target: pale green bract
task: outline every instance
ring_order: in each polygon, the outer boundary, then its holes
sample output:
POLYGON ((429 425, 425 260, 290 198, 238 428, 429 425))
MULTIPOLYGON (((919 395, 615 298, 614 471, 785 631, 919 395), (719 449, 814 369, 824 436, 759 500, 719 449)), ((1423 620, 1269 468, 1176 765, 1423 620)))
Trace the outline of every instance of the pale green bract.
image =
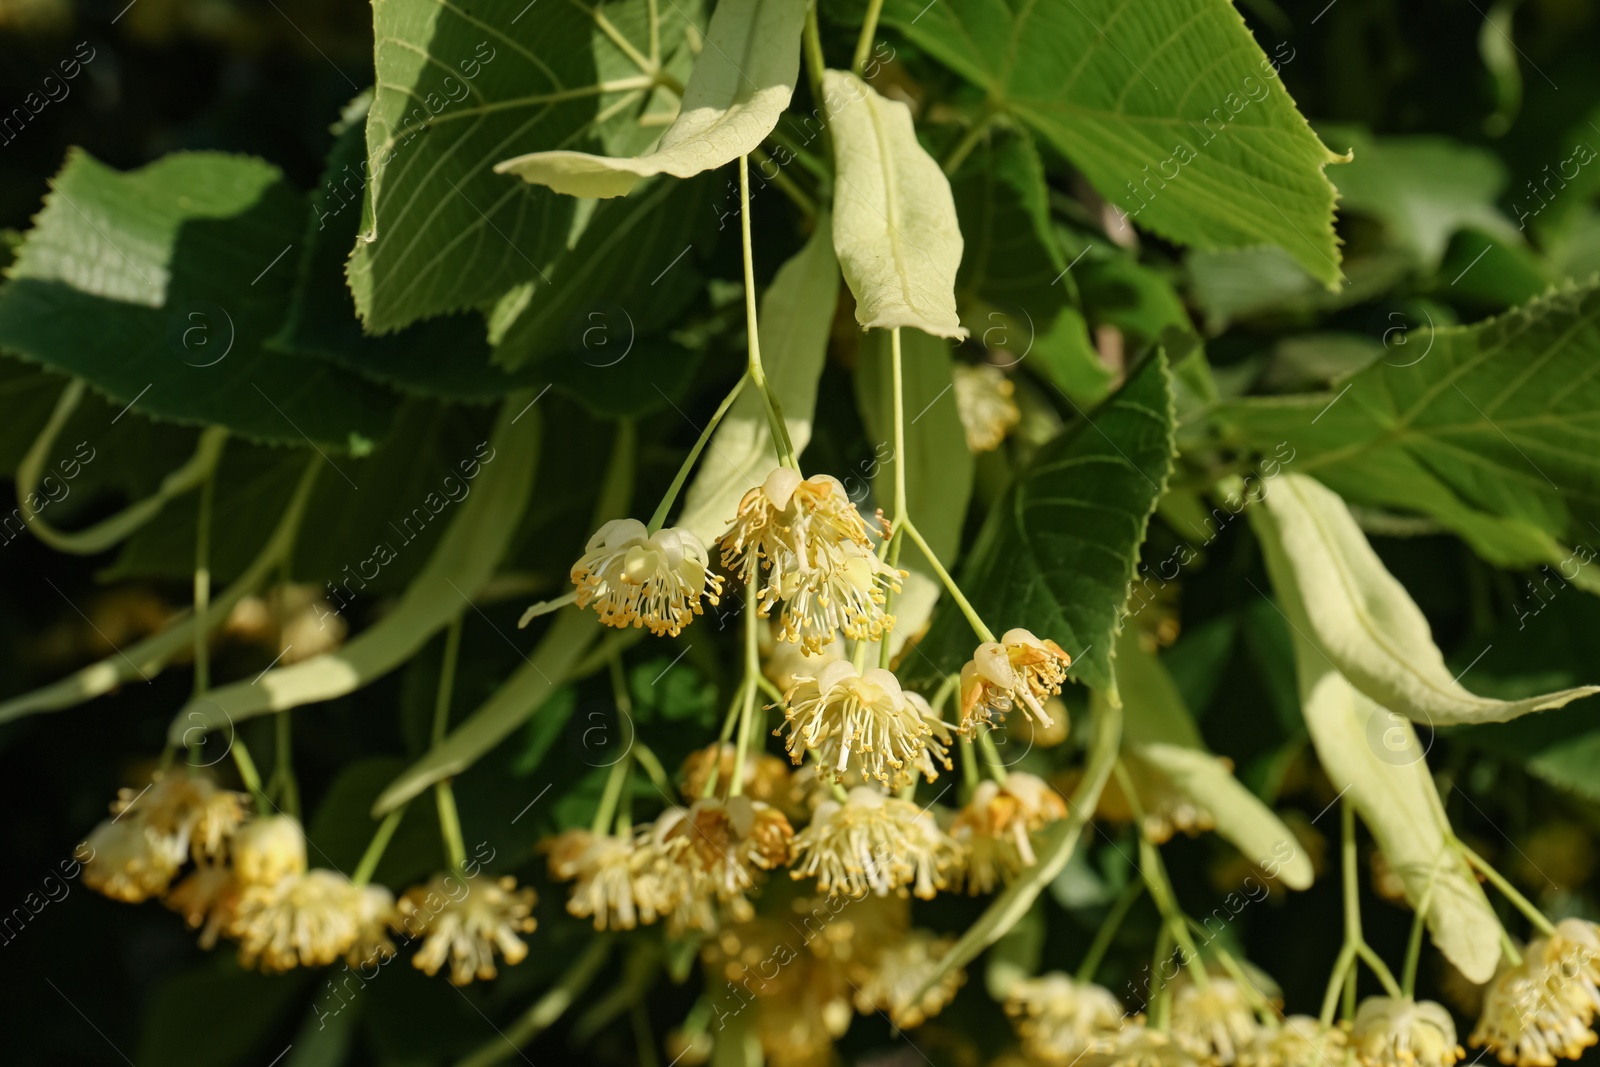
POLYGON ((1127 625, 1117 640, 1115 665, 1118 688, 1124 704, 1124 747, 1161 775, 1169 785, 1212 816, 1216 833, 1236 846, 1245 858, 1293 889, 1308 889, 1315 877, 1311 863, 1292 832, 1271 809, 1237 780, 1226 763, 1205 749, 1198 730, 1172 678, 1154 655, 1142 649, 1135 625, 1127 625))
POLYGON ((1286 473, 1271 485, 1264 502, 1275 523, 1288 567, 1292 568, 1301 595, 1317 609, 1309 613, 1307 639, 1314 641, 1321 654, 1369 697, 1421 723, 1444 725, 1503 721, 1533 712, 1555 708, 1600 691, 1596 685, 1572 688, 1512 702, 1476 696, 1455 679, 1434 642, 1426 619, 1405 588, 1387 571, 1339 496, 1308 476, 1286 473))
MULTIPOLYGON (((1257 507, 1249 511, 1281 609, 1293 632, 1298 687, 1304 717, 1320 762, 1333 785, 1355 807, 1372 832, 1389 865, 1402 882, 1408 902, 1415 908, 1429 895, 1428 926, 1436 946, 1468 980, 1479 984, 1492 978, 1501 953, 1502 927, 1472 872, 1454 848, 1454 837, 1413 726, 1404 716, 1377 705, 1350 684, 1308 635, 1311 625, 1304 595, 1273 510, 1257 507)), ((1328 606, 1319 599, 1316 614, 1324 613, 1328 606)))
POLYGON ((958 339, 968 335, 959 320, 953 288, 964 248, 951 189, 943 172, 918 141, 908 106, 885 98, 852 73, 830 70, 823 75, 823 93, 837 163, 833 239, 844 277, 856 299, 856 319, 864 329, 912 327, 937 336, 958 339))
POLYGON ((588 199, 625 196, 641 178, 664 173, 683 179, 723 165, 757 149, 774 128, 791 99, 798 74, 800 32, 805 10, 804 0, 724 0, 712 15, 703 47, 683 95, 680 112, 655 151, 639 157, 615 158, 568 150, 534 152, 505 160, 494 166, 495 173, 516 174, 532 184, 547 186, 559 193, 588 199))

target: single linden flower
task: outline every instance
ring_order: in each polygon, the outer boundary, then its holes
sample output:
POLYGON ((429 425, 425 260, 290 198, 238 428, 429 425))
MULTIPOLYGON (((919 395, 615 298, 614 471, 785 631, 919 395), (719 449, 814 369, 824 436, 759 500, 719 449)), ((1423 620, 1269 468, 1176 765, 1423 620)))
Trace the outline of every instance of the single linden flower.
POLYGON ((1600 1004, 1600 937, 1594 924, 1571 918, 1558 924, 1552 936, 1534 940, 1524 949, 1520 965, 1504 965, 1486 990, 1481 1018, 1469 1040, 1475 1046, 1488 1046, 1504 1064, 1520 1067, 1553 1067, 1557 1058, 1579 1059, 1586 1049, 1596 1044, 1596 1035, 1590 1027, 1600 1004))
POLYGON ((595 834, 586 829, 571 829, 541 843, 540 850, 547 853, 551 879, 574 882, 566 910, 575 917, 592 919, 595 930, 617 929, 628 930, 657 921, 662 893, 651 870, 653 855, 637 844, 634 835, 595 834))
POLYGON ((123 788, 112 810, 117 816, 141 819, 151 831, 171 839, 172 847, 179 851, 191 850, 196 860, 220 858, 227 840, 244 821, 243 795, 219 788, 208 776, 179 772, 157 773, 149 786, 139 791, 123 788))
POLYGON ((180 915, 191 930, 201 929, 200 946, 208 950, 214 948, 218 938, 232 923, 241 888, 232 872, 226 866, 202 864, 170 890, 165 899, 166 905, 180 915))
POLYGON ((963 425, 969 450, 975 453, 990 451, 998 447, 1007 435, 1021 420, 1021 412, 1014 399, 1015 386, 1008 376, 999 368, 989 364, 968 364, 958 363, 953 366, 953 383, 959 418, 963 425))
POLYGON ((960 845, 942 831, 933 815, 913 802, 885 795, 867 786, 851 789, 845 802, 828 800, 819 805, 810 824, 794 836, 791 866, 792 878, 816 877, 818 890, 826 895, 860 897, 870 892, 882 895, 911 889, 919 898, 930 899, 958 875, 964 858, 960 845))
POLYGON ((1201 1063, 1221 1067, 1232 1065, 1256 1042, 1260 1029, 1244 989, 1231 979, 1212 976, 1205 987, 1186 981, 1174 989, 1171 1010, 1171 1033, 1201 1063))
POLYGON ((1148 1028, 1142 1021, 1131 1021, 1102 1042, 1096 1042, 1078 1063, 1082 1067, 1196 1067, 1197 1061, 1182 1045, 1169 1034, 1148 1028))
POLYGON ((396 947, 388 933, 394 927, 397 915, 393 894, 387 887, 369 884, 358 887, 354 905, 356 924, 356 935, 346 955, 346 963, 353 967, 368 967, 386 962, 397 955, 396 947))
POLYGON ((879 1011, 886 1013, 899 1029, 912 1029, 937 1014, 952 1000, 965 981, 965 972, 958 968, 948 971, 918 999, 917 993, 954 943, 953 939, 938 937, 929 931, 918 929, 897 940, 878 953, 869 967, 857 968, 852 983, 856 1009, 863 1014, 879 1011))
POLYGON ((1059 694, 1071 659, 1055 642, 1038 638, 1026 629, 1015 628, 1006 632, 999 642, 981 643, 960 673, 961 731, 969 737, 980 723, 989 724, 1000 720, 1014 707, 1019 706, 1030 720, 1043 727, 1052 727, 1053 721, 1044 704, 1049 698, 1059 694))
POLYGON ((238 830, 232 840, 231 853, 234 872, 241 882, 247 884, 274 885, 286 876, 303 872, 307 869, 306 844, 304 833, 298 820, 288 814, 253 819, 238 830))
POLYGON ((880 640, 893 626, 894 619, 883 610, 888 592, 900 590, 901 572, 887 566, 875 556, 868 527, 838 480, 825 474, 806 479, 793 469, 779 467, 741 500, 735 520, 721 540, 723 565, 748 584, 766 575, 757 592, 757 609, 764 618, 779 601, 786 602, 780 620, 780 639, 801 644, 807 653, 817 655, 841 633, 854 640, 880 640))
POLYGON ((1418 1002, 1408 998, 1370 997, 1359 1004, 1354 1022, 1351 1041, 1362 1067, 1450 1067, 1465 1056, 1457 1041, 1455 1025, 1448 1011, 1439 1004, 1429 1001, 1418 1002))
POLYGON ((581 608, 594 604, 603 624, 619 628, 647 626, 653 634, 677 636, 703 610, 700 603, 702 595, 714 605, 718 603, 723 580, 711 572, 709 556, 703 543, 689 529, 665 528, 652 534, 637 519, 627 518, 608 521, 590 538, 584 553, 573 566, 570 577, 576 588, 576 604, 581 608))
POLYGON ((788 735, 786 746, 794 764, 802 763, 807 748, 818 750, 822 772, 839 781, 850 768, 852 754, 862 773, 896 790, 914 780, 919 770, 932 770, 930 746, 937 747, 937 757, 949 768, 948 756, 918 706, 908 701, 892 671, 874 667, 860 674, 849 661, 830 662, 816 677, 799 677, 785 696, 784 707, 788 735))
POLYGON ((91 857, 84 866, 83 877, 88 887, 110 898, 128 903, 138 903, 165 891, 185 859, 187 842, 153 831, 141 818, 129 817, 102 821, 88 836, 84 845, 91 850, 91 857))
POLYGON ((1003 784, 988 780, 981 782, 952 825, 951 832, 968 850, 967 875, 968 892, 974 895, 990 892, 1003 882, 1007 883, 1038 861, 1031 844, 1031 833, 1067 816, 1067 806, 1059 793, 1044 781, 1026 772, 1011 772, 1003 784))
POLYGON ((1005 1010, 1012 1019, 1025 1053, 1030 1057, 1049 1064, 1071 1064, 1092 1048, 1106 1043, 1123 1027, 1126 1014, 1122 1005, 1110 991, 1094 983, 1079 983, 1061 972, 1051 972, 1038 977, 1016 981, 1007 994, 1005 1010))
POLYGON ((1324 1026, 1316 1017, 1295 1014, 1284 1019, 1280 1027, 1273 1029, 1259 1028, 1252 1045, 1240 1059, 1254 1067, 1343 1067, 1349 1043, 1348 1029, 1341 1026, 1324 1026))
POLYGON ((228 932, 240 945, 239 957, 241 965, 273 974, 297 967, 328 966, 347 952, 359 933, 360 891, 343 874, 321 868, 288 874, 273 884, 249 884, 240 893, 228 932))
POLYGON ((735 922, 749 921, 755 913, 745 896, 765 874, 788 860, 793 831, 787 819, 777 808, 741 795, 723 801, 712 798, 697 801, 688 809, 670 809, 657 819, 652 835, 670 859, 663 865, 664 896, 672 901, 672 928, 676 931, 691 929, 714 931, 721 926, 718 905, 724 906, 735 922))
POLYGON ((471 983, 475 978, 486 980, 496 977, 495 955, 497 950, 509 966, 523 961, 529 946, 518 935, 532 932, 537 924, 530 914, 536 898, 532 888, 518 889, 512 876, 495 879, 477 879, 462 883, 450 875, 439 874, 426 885, 409 888, 397 905, 397 920, 409 931, 419 931, 427 935, 412 964, 432 977, 448 962, 450 966, 449 981, 460 987, 471 983), (455 900, 449 886, 465 885, 467 892, 455 900))

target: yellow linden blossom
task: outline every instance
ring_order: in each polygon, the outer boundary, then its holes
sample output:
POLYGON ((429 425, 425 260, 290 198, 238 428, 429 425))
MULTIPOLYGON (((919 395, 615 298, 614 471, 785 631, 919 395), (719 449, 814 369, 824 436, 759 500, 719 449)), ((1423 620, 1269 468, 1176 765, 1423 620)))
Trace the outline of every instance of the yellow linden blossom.
POLYGON ((1005 1010, 1012 1019, 1025 1053, 1032 1058, 1048 1064, 1071 1064, 1091 1049, 1109 1042, 1124 1024, 1126 1013, 1117 998, 1105 988, 1091 983, 1079 983, 1061 972, 1051 972, 1036 978, 1019 980, 1013 984, 1007 995, 1005 1010))
POLYGON ((1021 420, 1021 412, 1014 399, 1015 385, 1001 369, 989 364, 958 364, 953 365, 953 384, 959 417, 964 429, 969 450, 975 453, 990 451, 998 447, 1007 435, 1021 420))
POLYGON ((1600 1009, 1600 928, 1584 920, 1570 919, 1558 923, 1551 937, 1533 940, 1524 950, 1521 964, 1504 966, 1487 989, 1481 1018, 1469 1041, 1475 1046, 1488 1046, 1504 1064, 1520 1067, 1553 1067, 1557 1058, 1577 1059, 1598 1040, 1591 1027, 1596 1011, 1600 1009))
POLYGON ((1253 1067, 1343 1067, 1349 1043, 1348 1029, 1336 1026, 1325 1026, 1315 1017, 1296 1015, 1285 1018, 1277 1029, 1259 1029, 1253 1043, 1240 1059, 1253 1067))
POLYGON ((291 816, 280 815, 254 819, 247 823, 234 835, 231 851, 234 872, 241 882, 248 884, 275 885, 286 876, 304 872, 307 868, 305 836, 299 821, 291 816))
POLYGON ((593 604, 603 624, 619 628, 646 626, 653 634, 677 636, 693 617, 703 613, 700 601, 703 594, 713 605, 718 604, 723 580, 709 571, 709 556, 702 541, 688 529, 666 528, 650 534, 642 522, 631 518, 607 521, 590 539, 584 553, 572 568, 570 577, 576 588, 576 604, 581 608, 593 604))
POLYGON ((1060 693, 1071 658, 1053 641, 1040 639, 1026 629, 1015 628, 1006 632, 999 641, 980 644, 960 673, 961 731, 969 737, 980 723, 987 724, 1003 719, 1007 712, 1019 706, 1030 720, 1044 727, 1052 727, 1053 721, 1045 706, 1047 699, 1060 693))
POLYGON ((489 980, 496 976, 495 956, 497 952, 512 966, 524 960, 529 948, 519 935, 532 932, 537 924, 530 914, 536 898, 533 889, 517 889, 515 878, 461 880, 451 875, 438 874, 427 884, 407 890, 397 905, 396 925, 413 935, 425 934, 424 943, 413 958, 413 965, 432 977, 448 962, 451 983, 461 987, 477 979, 489 980))
POLYGON ((866 524, 838 480, 824 474, 805 479, 796 470, 780 467, 743 497, 731 527, 722 538, 722 563, 747 584, 766 576, 757 593, 757 608, 764 618, 779 601, 784 601, 779 639, 801 644, 813 656, 828 646, 840 632, 854 640, 879 640, 893 627, 894 619, 883 610, 888 591, 899 591, 902 574, 877 559, 866 524))
POLYGON ((744 894, 755 887, 762 876, 787 861, 794 830, 779 809, 741 795, 722 800, 710 798, 697 801, 688 809, 670 809, 657 819, 652 835, 670 858, 663 872, 665 895, 672 903, 672 929, 715 931, 721 926, 717 905, 725 907, 734 921, 748 921, 755 914, 744 894))
POLYGON ((1234 1064, 1256 1041, 1261 1031, 1244 990, 1229 978, 1211 977, 1206 986, 1185 982, 1174 990, 1171 1011, 1171 1033, 1200 1063, 1223 1067, 1234 1064))
POLYGON ((575 917, 592 919, 596 930, 631 929, 640 924, 651 924, 674 906, 661 873, 670 861, 653 841, 653 827, 647 826, 636 832, 618 835, 594 834, 586 829, 569 830, 542 843, 540 849, 547 853, 551 879, 574 882, 566 910, 575 917))
POLYGON ((877 954, 869 966, 859 968, 852 985, 856 1009, 864 1014, 880 1011, 886 1013, 895 1026, 901 1029, 914 1028, 941 1011, 954 997, 965 981, 965 972, 958 968, 948 971, 919 998, 917 993, 955 942, 952 938, 939 938, 928 930, 917 929, 898 939, 877 954))
POLYGON ((398 953, 389 933, 395 922, 397 914, 393 894, 387 887, 369 884, 358 888, 354 903, 356 935, 346 955, 346 963, 353 967, 370 967, 393 958, 398 953))
POLYGON ((1078 1062, 1079 1067, 1196 1067, 1197 1062, 1191 1054, 1169 1034, 1149 1029, 1142 1021, 1131 1021, 1103 1042, 1096 1042, 1078 1062))
POLYGON ((298 966, 328 966, 347 952, 359 933, 360 890, 343 875, 330 870, 316 869, 286 875, 273 884, 253 884, 242 889, 227 933, 240 943, 239 962, 267 973, 283 972, 298 966))
POLYGON ((841 660, 827 664, 816 677, 799 677, 785 696, 784 711, 789 734, 785 745, 794 764, 801 763, 808 748, 817 750, 822 771, 840 781, 850 768, 852 754, 863 776, 874 778, 895 790, 914 780, 920 770, 932 781, 935 760, 950 768, 947 750, 925 713, 926 703, 909 702, 893 673, 874 667, 860 674, 850 662, 841 660))
POLYGON ((90 850, 90 859, 85 863, 83 877, 88 887, 110 898, 129 903, 137 903, 164 892, 186 857, 183 843, 154 831, 139 818, 102 821, 88 836, 84 847, 90 850))
POLYGON ((968 892, 975 895, 989 892, 1037 862, 1031 843, 1031 833, 1068 815, 1066 805, 1059 793, 1044 781, 1026 772, 1011 772, 1003 784, 988 780, 981 782, 952 825, 951 832, 968 850, 967 873, 968 892))
POLYGON ((201 929, 200 946, 208 950, 214 947, 218 938, 232 923, 241 887, 230 869, 221 865, 201 865, 174 887, 163 900, 167 906, 181 915, 191 930, 201 929))
POLYGON ((1450 1067, 1465 1056, 1458 1043, 1454 1022, 1446 1009, 1432 1001, 1418 1002, 1408 998, 1369 997, 1359 1005, 1354 1022, 1351 1042, 1362 1067, 1450 1067))
POLYGON ((819 804, 809 825, 794 836, 791 876, 796 879, 816 876, 818 890, 826 895, 860 897, 870 892, 882 895, 911 889, 919 898, 930 899, 959 875, 964 856, 960 845, 942 831, 933 815, 913 802, 885 796, 869 786, 852 789, 843 803, 830 799, 819 804))

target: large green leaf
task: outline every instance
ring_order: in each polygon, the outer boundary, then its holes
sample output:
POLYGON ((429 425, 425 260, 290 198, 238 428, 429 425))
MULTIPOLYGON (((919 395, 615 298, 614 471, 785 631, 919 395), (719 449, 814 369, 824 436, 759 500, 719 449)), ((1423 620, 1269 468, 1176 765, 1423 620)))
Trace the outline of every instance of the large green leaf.
POLYGON ((1063 4, 1010 0, 888 0, 883 17, 923 49, 986 91, 990 105, 1016 116, 1072 161, 1105 197, 1160 235, 1203 250, 1274 243, 1288 250, 1302 266, 1330 287, 1339 280, 1339 250, 1332 226, 1335 193, 1322 168, 1337 158, 1320 143, 1277 78, 1277 66, 1260 49, 1228 0, 1078 0, 1063 4))
POLYGON ((558 192, 579 197, 611 197, 625 195, 644 177, 666 173, 682 179, 724 165, 759 148, 788 106, 798 77, 800 32, 806 8, 802 0, 724 0, 716 6, 677 117, 654 152, 638 157, 613 157, 563 150, 528 153, 495 165, 496 173, 513 173, 531 183, 549 186, 558 192))
POLYGON ((596 9, 580 4, 549 4, 534 9, 486 0, 438 3, 433 0, 377 0, 374 5, 376 89, 366 128, 370 209, 347 271, 358 309, 370 331, 387 332, 430 315, 482 307, 523 282, 539 281, 567 244, 577 202, 491 170, 494 163, 522 151, 590 147, 620 155, 643 149, 640 117, 670 109, 674 103, 654 86, 651 40, 662 42, 661 68, 682 81, 692 61, 685 34, 700 22, 698 2, 658 4, 627 0, 596 9))
POLYGON ((74 150, 57 177, 0 294, 0 346, 45 366, 86 379, 95 389, 152 417, 193 424, 215 424, 257 441, 361 449, 386 428, 392 395, 356 376, 323 363, 267 352, 261 345, 283 316, 294 271, 287 252, 301 237, 303 202, 277 169, 258 159, 214 153, 180 153, 127 173, 117 172, 74 150))
MULTIPOLYGON (((1107 401, 1042 448, 998 506, 992 510, 960 574, 960 585, 984 620, 996 633, 1020 625, 1057 642, 1073 656, 1072 676, 1098 689, 1112 686, 1111 642, 1121 617, 1147 523, 1169 475, 1174 455, 1174 418, 1171 379, 1165 356, 1158 351, 1107 401)), ((911 684, 928 684, 941 672, 957 671, 978 642, 961 612, 948 603, 938 613, 907 670, 911 684)))
MULTIPOLYGON (((1386 357, 1357 374, 1336 392, 1235 402, 1220 413, 1254 446, 1269 450, 1287 441, 1296 473, 1311 474, 1351 501, 1427 514, 1467 540, 1486 559, 1500 565, 1572 563, 1562 544, 1588 540, 1600 518, 1600 449, 1600 283, 1559 290, 1510 313, 1469 327, 1412 330, 1402 346, 1393 335, 1386 357)), ((1589 577, 1580 563, 1562 575, 1581 584, 1589 577)))

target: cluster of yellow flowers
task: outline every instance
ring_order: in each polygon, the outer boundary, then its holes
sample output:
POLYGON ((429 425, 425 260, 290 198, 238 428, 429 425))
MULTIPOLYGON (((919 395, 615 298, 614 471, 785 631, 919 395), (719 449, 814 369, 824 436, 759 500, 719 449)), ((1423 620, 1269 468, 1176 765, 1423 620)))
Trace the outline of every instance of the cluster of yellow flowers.
POLYGON ((85 884, 111 898, 132 903, 159 896, 201 934, 201 946, 210 949, 223 937, 237 942, 241 964, 269 973, 331 964, 342 958, 353 967, 385 963, 396 956, 395 936, 422 941, 412 963, 432 976, 448 963, 451 981, 458 985, 495 976, 495 953, 514 965, 528 954, 520 935, 534 930, 532 889, 517 889, 513 879, 466 878, 446 873, 407 891, 397 903, 387 887, 357 883, 337 870, 307 867, 307 841, 299 820, 287 815, 251 816, 244 796, 219 788, 211 778, 182 769, 158 774, 144 791, 123 790, 108 819, 97 826, 86 841, 85 884), (181 867, 192 857, 194 868, 173 885, 181 867))

